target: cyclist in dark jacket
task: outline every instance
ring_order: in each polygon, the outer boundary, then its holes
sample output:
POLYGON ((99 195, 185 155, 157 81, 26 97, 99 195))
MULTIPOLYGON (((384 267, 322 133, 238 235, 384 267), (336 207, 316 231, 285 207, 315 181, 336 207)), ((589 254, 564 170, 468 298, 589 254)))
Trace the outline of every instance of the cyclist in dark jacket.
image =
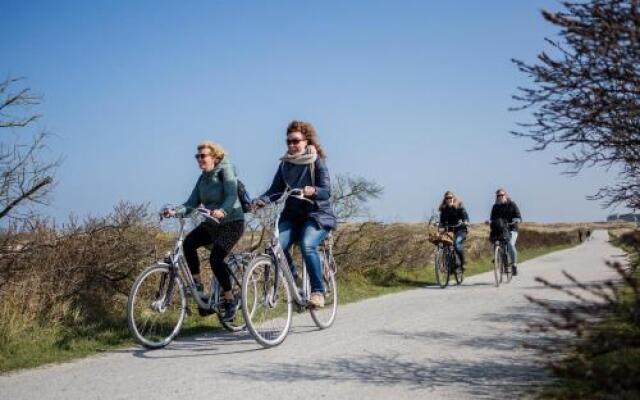
POLYGON ((279 224, 279 239, 289 263, 293 267, 293 261, 289 252, 292 243, 298 243, 308 271, 311 289, 309 305, 316 308, 324 307, 324 288, 321 259, 317 249, 319 245, 336 226, 337 222, 331 203, 331 187, 329 173, 325 163, 325 153, 320 145, 314 127, 308 122, 292 121, 287 128, 287 153, 282 157, 270 188, 264 194, 254 201, 255 206, 259 207, 273 200, 274 196, 280 196, 286 189, 301 189, 305 198, 312 200, 310 202, 290 197, 286 201, 279 224))
POLYGON ((446 191, 444 195, 442 202, 439 208, 440 214, 440 220, 439 224, 441 228, 447 229, 447 231, 454 232, 454 247, 460 259, 462 269, 464 270, 465 261, 464 244, 468 231, 467 226, 469 222, 468 214, 460 198, 450 191, 446 191))
POLYGON ((515 202, 511 200, 506 191, 501 188, 496 191, 496 201, 492 208, 490 218, 491 221, 502 220, 509 226, 510 235, 510 239, 507 246, 510 253, 513 264, 513 275, 517 275, 517 251, 515 246, 518 235, 518 225, 522 220, 521 214, 519 209, 515 202))

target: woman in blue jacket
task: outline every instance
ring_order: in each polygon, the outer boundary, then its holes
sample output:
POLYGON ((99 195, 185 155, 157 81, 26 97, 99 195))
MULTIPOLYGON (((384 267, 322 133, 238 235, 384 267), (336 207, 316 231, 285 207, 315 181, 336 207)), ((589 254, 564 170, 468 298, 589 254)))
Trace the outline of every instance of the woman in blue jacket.
POLYGON ((311 307, 320 308, 324 306, 324 287, 322 273, 321 257, 318 252, 318 247, 332 229, 336 229, 336 219, 331 202, 331 187, 329 173, 325 163, 326 154, 320 144, 314 127, 309 122, 293 121, 288 126, 286 132, 287 151, 281 159, 272 183, 269 189, 254 202, 260 207, 278 197, 288 188, 302 190, 303 196, 311 202, 289 197, 282 212, 279 225, 280 234, 279 239, 290 265, 292 261, 289 251, 293 243, 298 243, 309 273, 311 292, 309 303, 311 307))

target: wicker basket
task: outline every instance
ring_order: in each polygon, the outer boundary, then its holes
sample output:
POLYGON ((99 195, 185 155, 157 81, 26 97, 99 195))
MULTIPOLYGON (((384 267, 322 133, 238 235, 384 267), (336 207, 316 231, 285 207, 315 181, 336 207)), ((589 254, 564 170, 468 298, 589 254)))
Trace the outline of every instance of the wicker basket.
POLYGON ((430 232, 429 235, 428 240, 432 243, 436 245, 442 244, 449 245, 453 244, 454 240, 454 236, 452 232, 430 232))

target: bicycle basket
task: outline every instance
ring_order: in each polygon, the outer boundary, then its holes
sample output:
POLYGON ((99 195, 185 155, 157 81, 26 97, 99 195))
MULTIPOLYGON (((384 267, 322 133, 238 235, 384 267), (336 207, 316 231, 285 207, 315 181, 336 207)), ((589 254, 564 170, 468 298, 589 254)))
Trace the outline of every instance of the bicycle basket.
POLYGON ((454 240, 454 236, 452 232, 430 232, 429 235, 428 240, 432 243, 436 245, 442 244, 449 245, 453 244, 454 240))

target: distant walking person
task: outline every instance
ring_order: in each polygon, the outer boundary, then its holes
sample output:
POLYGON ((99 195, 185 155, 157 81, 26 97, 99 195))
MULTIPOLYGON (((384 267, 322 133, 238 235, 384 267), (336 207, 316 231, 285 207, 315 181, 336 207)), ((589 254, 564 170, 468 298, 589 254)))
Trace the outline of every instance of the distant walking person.
POLYGON ((582 243, 583 241, 583 231, 580 227, 578 230, 579 243, 582 243))
POLYGON ((512 201, 505 190, 501 188, 496 191, 496 199, 491 211, 490 219, 492 223, 497 220, 502 220, 509 227, 510 235, 510 239, 507 246, 513 263, 513 276, 517 275, 517 256, 516 243, 518 235, 518 225, 522 220, 520 210, 514 201, 512 201))
POLYGON ((464 271, 465 262, 464 245, 468 231, 468 227, 469 219, 468 214, 460 198, 451 191, 447 191, 444 195, 443 199, 439 208, 440 214, 440 219, 439 226, 447 231, 454 233, 454 248, 460 259, 462 271, 464 271))

